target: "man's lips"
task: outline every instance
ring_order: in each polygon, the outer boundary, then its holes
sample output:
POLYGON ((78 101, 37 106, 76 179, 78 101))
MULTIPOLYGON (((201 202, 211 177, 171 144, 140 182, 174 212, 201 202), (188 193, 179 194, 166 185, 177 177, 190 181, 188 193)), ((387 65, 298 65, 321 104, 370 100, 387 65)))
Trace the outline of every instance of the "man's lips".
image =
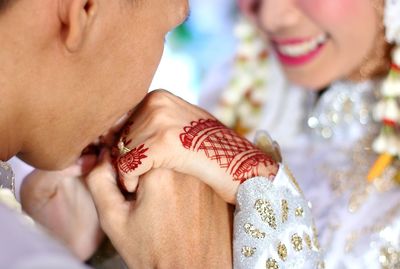
POLYGON ((102 148, 106 147, 110 149, 112 149, 117 145, 121 132, 124 128, 124 127, 131 117, 133 112, 133 110, 131 110, 122 117, 116 121, 116 122, 110 129, 87 146, 86 146, 82 152, 82 155, 90 154, 94 154, 99 155, 102 148))

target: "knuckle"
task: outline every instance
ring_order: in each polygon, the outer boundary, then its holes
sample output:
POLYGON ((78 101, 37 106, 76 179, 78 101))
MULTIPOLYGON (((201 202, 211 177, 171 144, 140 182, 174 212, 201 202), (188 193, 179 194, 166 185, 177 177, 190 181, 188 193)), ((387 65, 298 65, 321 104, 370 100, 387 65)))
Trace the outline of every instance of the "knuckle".
POLYGON ((164 130, 160 130, 156 133, 156 137, 155 140, 156 140, 158 144, 165 146, 165 147, 172 146, 174 140, 176 140, 176 135, 174 131, 170 129, 162 129, 164 130))
POLYGON ((160 90, 155 90, 149 93, 148 96, 147 100, 147 104, 151 106, 164 106, 168 104, 170 102, 172 94, 169 92, 165 90, 159 89, 160 90))

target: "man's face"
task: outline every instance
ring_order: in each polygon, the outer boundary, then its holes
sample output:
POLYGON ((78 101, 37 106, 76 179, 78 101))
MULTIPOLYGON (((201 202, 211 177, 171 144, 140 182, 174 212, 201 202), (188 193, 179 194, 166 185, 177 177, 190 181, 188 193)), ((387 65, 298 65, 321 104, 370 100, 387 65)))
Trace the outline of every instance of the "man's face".
MULTIPOLYGON (((26 83, 34 84, 27 93, 28 97, 37 99, 35 108, 32 114, 32 134, 23 146, 25 150, 19 154, 22 159, 35 166, 47 169, 63 168, 77 159, 84 148, 104 133, 120 118, 141 101, 147 91, 163 51, 165 34, 178 25, 186 18, 188 10, 188 0, 98 0, 94 18, 86 31, 85 38, 77 51, 71 53, 62 48, 62 41, 55 39, 40 45, 37 51, 32 53, 32 65, 36 65, 36 72, 30 73, 26 83)), ((33 36, 40 41, 39 37, 33 36)))

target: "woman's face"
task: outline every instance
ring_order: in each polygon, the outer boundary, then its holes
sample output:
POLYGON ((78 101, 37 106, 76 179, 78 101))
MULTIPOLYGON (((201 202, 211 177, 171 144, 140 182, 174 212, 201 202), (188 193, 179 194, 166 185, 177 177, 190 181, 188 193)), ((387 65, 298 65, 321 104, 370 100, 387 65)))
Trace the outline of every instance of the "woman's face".
POLYGON ((348 77, 359 70, 360 66, 364 63, 375 47, 374 43, 381 29, 382 21, 379 15, 378 8, 382 8, 383 0, 240 0, 239 3, 243 11, 252 17, 266 36, 274 53, 281 64, 288 79, 297 84, 313 89, 320 89, 337 79, 348 77))

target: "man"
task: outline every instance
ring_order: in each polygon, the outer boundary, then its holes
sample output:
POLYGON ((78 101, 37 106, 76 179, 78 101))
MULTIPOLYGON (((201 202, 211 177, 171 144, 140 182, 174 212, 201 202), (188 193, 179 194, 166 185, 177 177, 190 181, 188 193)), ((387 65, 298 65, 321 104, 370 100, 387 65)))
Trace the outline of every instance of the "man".
MULTIPOLYGON (((103 134, 131 109, 137 105, 145 95, 162 53, 165 34, 184 20, 188 11, 187 0, 58 0, 1 0, 0 29, 1 47, 0 58, 2 62, 0 73, 0 106, 2 110, 0 114, 0 160, 5 161, 16 155, 31 165, 41 169, 51 170, 62 169, 74 164, 84 148, 103 134)), ((13 268, 79 268, 83 267, 62 248, 34 228, 27 226, 13 213, 0 206, 2 222, 0 226, 2 250, 0 256, 0 267, 13 268)), ((170 234, 156 214, 150 214, 156 200, 159 204, 164 198, 161 188, 165 185, 154 184, 154 180, 147 180, 143 187, 149 186, 153 193, 140 208, 134 223, 140 223, 143 228, 131 239, 126 231, 120 231, 125 241, 136 241, 137 249, 143 252, 129 253, 137 258, 130 260, 131 264, 137 264, 144 268, 173 266, 171 259, 164 261, 161 253, 167 248, 174 252, 175 259, 183 259, 189 250, 177 251, 176 246, 188 240, 170 234), (138 244, 150 236, 152 231, 162 231, 163 248, 151 247, 151 241, 144 245, 138 244), (153 229, 146 229, 151 222, 153 229)), ((207 222, 191 228, 194 234, 208 233, 198 227, 207 227, 207 222)), ((169 209, 178 213, 186 201, 178 201, 169 209)), ((164 193, 172 196, 182 186, 168 184, 170 190, 164 193)), ((94 180, 101 169, 112 169, 108 162, 89 177, 94 180)), ((204 189, 200 192, 212 196, 209 189, 204 189)), ((202 200, 199 206, 211 204, 202 200)), ((186 222, 184 232, 192 224, 186 222)), ((219 204, 222 213, 227 211, 219 204)), ((208 261, 204 260, 200 264, 205 265, 208 261)), ((191 184, 185 184, 188 190, 191 184)))

